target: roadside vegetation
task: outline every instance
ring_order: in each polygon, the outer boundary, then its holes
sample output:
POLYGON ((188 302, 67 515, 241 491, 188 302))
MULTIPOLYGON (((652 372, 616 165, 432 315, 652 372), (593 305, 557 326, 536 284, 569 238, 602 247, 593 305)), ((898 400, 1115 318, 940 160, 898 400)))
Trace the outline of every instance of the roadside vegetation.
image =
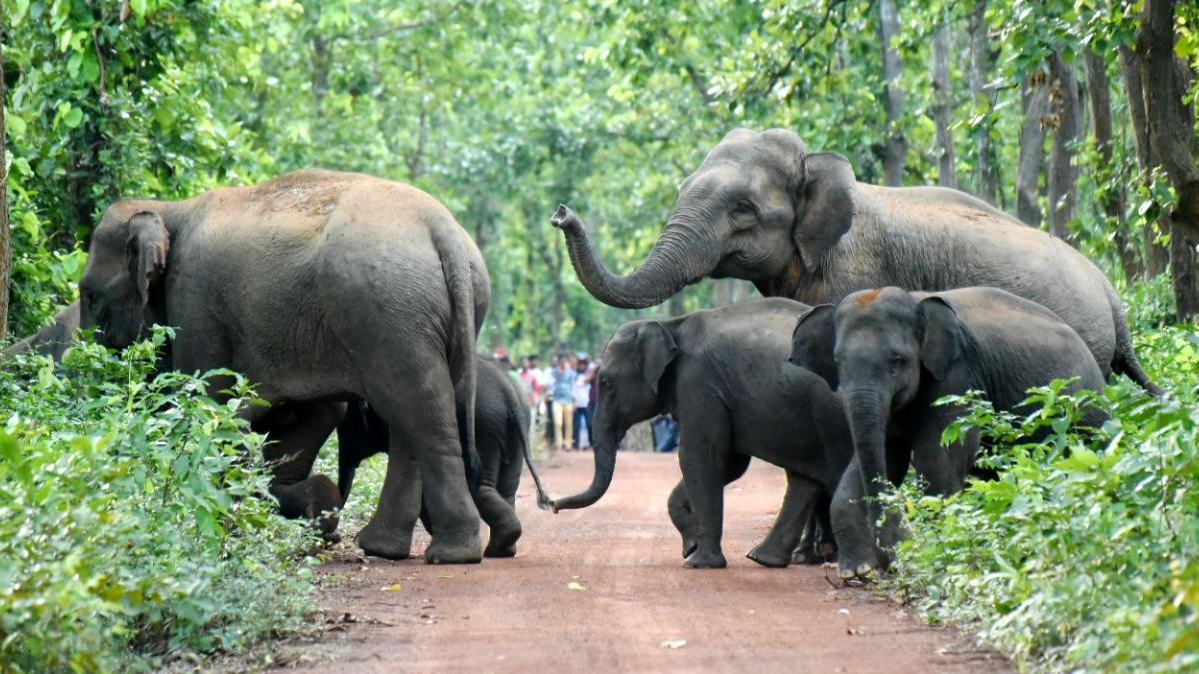
MULTIPOLYGON (((948 437, 974 426, 997 446, 985 460, 1000 470, 997 480, 973 481, 964 492, 944 498, 923 496, 909 486, 895 496, 907 515, 913 536, 899 547, 897 568, 884 587, 905 597, 930 619, 978 629, 981 638, 1034 671, 1060 673, 1179 673, 1199 671, 1199 334, 1194 325, 1178 324, 1141 332, 1137 352, 1150 373, 1168 392, 1156 400, 1125 380, 1093 395, 1060 395, 1062 381, 1030 394, 1035 411, 1024 418, 994 411, 984 399, 970 399, 971 415, 947 431, 948 437), (1084 429, 1069 425, 1088 401, 1106 407, 1112 418, 1100 429, 1084 429), (1018 439, 1037 429, 1047 429, 1045 440, 1029 444, 1018 439)), ((1137 324, 1163 321, 1167 316, 1152 314, 1156 303, 1134 301, 1160 295, 1164 288, 1145 285, 1127 294, 1137 324)))

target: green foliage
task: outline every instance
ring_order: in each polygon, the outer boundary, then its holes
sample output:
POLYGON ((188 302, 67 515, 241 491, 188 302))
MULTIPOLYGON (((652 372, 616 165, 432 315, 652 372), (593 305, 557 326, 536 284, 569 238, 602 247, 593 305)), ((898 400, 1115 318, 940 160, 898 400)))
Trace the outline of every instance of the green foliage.
POLYGON ((1098 395, 1063 396, 1063 381, 1034 391, 1029 401, 1034 411, 1025 417, 996 413, 985 401, 972 397, 955 401, 969 405, 970 413, 946 434, 951 437, 973 427, 1000 448, 987 460, 1000 471, 995 481, 974 480, 962 493, 947 497, 926 497, 909 488, 895 498, 904 505, 913 536, 899 546, 896 575, 888 582, 933 620, 975 625, 985 639, 1035 671, 1091 673, 1140 672, 1193 672, 1199 665, 1199 408, 1199 336, 1193 326, 1177 326, 1146 335, 1138 346, 1142 358, 1170 393, 1159 401, 1123 381, 1098 395), (1109 410, 1111 418, 1096 434, 1071 424, 1088 401, 1109 410), (1039 442, 1020 441, 1038 428, 1047 435, 1039 442))
POLYGON ((266 489, 267 478, 259 459, 262 437, 251 434, 235 412, 239 405, 254 398, 242 382, 229 402, 220 405, 209 396, 207 379, 179 374, 152 375, 156 352, 167 336, 159 330, 151 341, 138 343, 119 356, 93 344, 81 343, 68 352, 60 369, 46 358, 22 358, 15 369, 1 372, 0 440, 0 670, 8 672, 98 672, 139 670, 193 653, 240 652, 261 639, 298 628, 311 607, 310 564, 300 553, 314 543, 305 525, 278 517, 266 489))

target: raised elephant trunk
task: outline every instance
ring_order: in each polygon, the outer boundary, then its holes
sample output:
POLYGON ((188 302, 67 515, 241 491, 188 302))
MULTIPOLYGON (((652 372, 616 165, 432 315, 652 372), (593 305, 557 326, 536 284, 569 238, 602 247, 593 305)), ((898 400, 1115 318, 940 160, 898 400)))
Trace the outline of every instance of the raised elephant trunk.
POLYGON ((609 441, 606 437, 602 442, 598 438, 594 448, 595 471, 591 485, 584 491, 578 494, 550 501, 550 507, 555 513, 561 510, 585 508, 595 503, 605 494, 611 483, 615 467, 617 448, 619 441, 609 441))
POLYGON ((578 277, 584 286, 594 297, 611 306, 632 309, 643 308, 659 304, 712 271, 719 261, 719 247, 710 242, 705 244, 694 234, 695 228, 668 222, 665 230, 641 265, 627 276, 615 276, 608 271, 601 260, 583 223, 573 211, 564 205, 560 205, 550 222, 564 232, 571 261, 578 277))

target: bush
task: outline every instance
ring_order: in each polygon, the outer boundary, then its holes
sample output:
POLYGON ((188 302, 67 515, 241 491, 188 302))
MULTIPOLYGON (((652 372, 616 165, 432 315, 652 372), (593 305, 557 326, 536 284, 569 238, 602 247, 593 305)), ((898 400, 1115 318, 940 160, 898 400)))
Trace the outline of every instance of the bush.
POLYGON ((1004 448, 990 459, 1001 470, 995 481, 974 481, 961 493, 944 498, 924 497, 908 486, 895 496, 905 509, 913 535, 897 549, 897 574, 887 585, 903 593, 932 620, 973 624, 986 640, 1032 669, 1049 672, 1199 672, 1199 409, 1196 391, 1199 338, 1192 328, 1168 328, 1147 336, 1139 348, 1170 393, 1158 401, 1123 380, 1093 398, 1109 409, 1112 418, 1094 434, 1069 425, 1088 393, 1076 398, 1061 395, 1062 382, 1034 391, 1031 400, 1039 410, 1024 419, 994 412, 984 400, 968 399, 971 412, 947 437, 974 425, 1004 448), (1048 429, 1048 437, 1040 442, 1011 445, 1012 439, 1038 428, 1048 429))
POLYGON ((240 382, 230 403, 219 404, 209 397, 206 378, 170 373, 151 378, 156 350, 167 336, 160 330, 150 342, 140 343, 117 355, 93 344, 78 344, 58 368, 47 358, 20 359, 12 372, 0 372, 0 599, 0 672, 143 670, 190 654, 242 650, 259 639, 298 628, 311 607, 310 562, 300 553, 313 543, 305 525, 275 516, 260 458, 262 437, 251 434, 234 412, 252 393, 240 382))

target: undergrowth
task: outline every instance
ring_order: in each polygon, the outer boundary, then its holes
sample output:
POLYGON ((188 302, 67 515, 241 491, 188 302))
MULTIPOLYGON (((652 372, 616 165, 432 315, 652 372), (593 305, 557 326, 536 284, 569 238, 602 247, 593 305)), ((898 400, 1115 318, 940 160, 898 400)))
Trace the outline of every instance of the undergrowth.
POLYGON ((311 607, 311 560, 302 553, 314 544, 304 524, 276 516, 260 457, 263 438, 250 433, 235 411, 253 393, 241 383, 228 403, 214 402, 206 379, 174 373, 153 376, 155 350, 167 337, 162 331, 118 355, 88 342, 75 346, 58 367, 47 358, 23 358, 0 373, 0 673, 145 671, 169 662, 194 659, 203 654, 244 652, 263 639, 299 629, 311 607))
POLYGON ((1030 392, 1034 412, 1021 417, 995 412, 984 399, 968 395, 952 401, 969 405, 970 414, 946 431, 946 439, 975 426, 994 447, 985 460, 1000 470, 997 480, 975 480, 961 493, 944 498, 923 496, 910 485, 891 497, 905 510, 912 536, 898 547, 896 571, 883 588, 901 593, 931 620, 972 625, 984 640, 1016 659, 1023 670, 1085 674, 1137 672, 1162 674, 1199 671, 1199 337, 1192 327, 1179 326, 1144 333, 1137 351, 1169 393, 1154 400, 1125 379, 1097 394, 1063 395, 1063 381, 1030 392), (1100 429, 1083 429, 1071 424, 1088 400, 1109 410, 1110 420, 1100 429), (1039 443, 1020 440, 1039 428, 1046 435, 1039 443))

